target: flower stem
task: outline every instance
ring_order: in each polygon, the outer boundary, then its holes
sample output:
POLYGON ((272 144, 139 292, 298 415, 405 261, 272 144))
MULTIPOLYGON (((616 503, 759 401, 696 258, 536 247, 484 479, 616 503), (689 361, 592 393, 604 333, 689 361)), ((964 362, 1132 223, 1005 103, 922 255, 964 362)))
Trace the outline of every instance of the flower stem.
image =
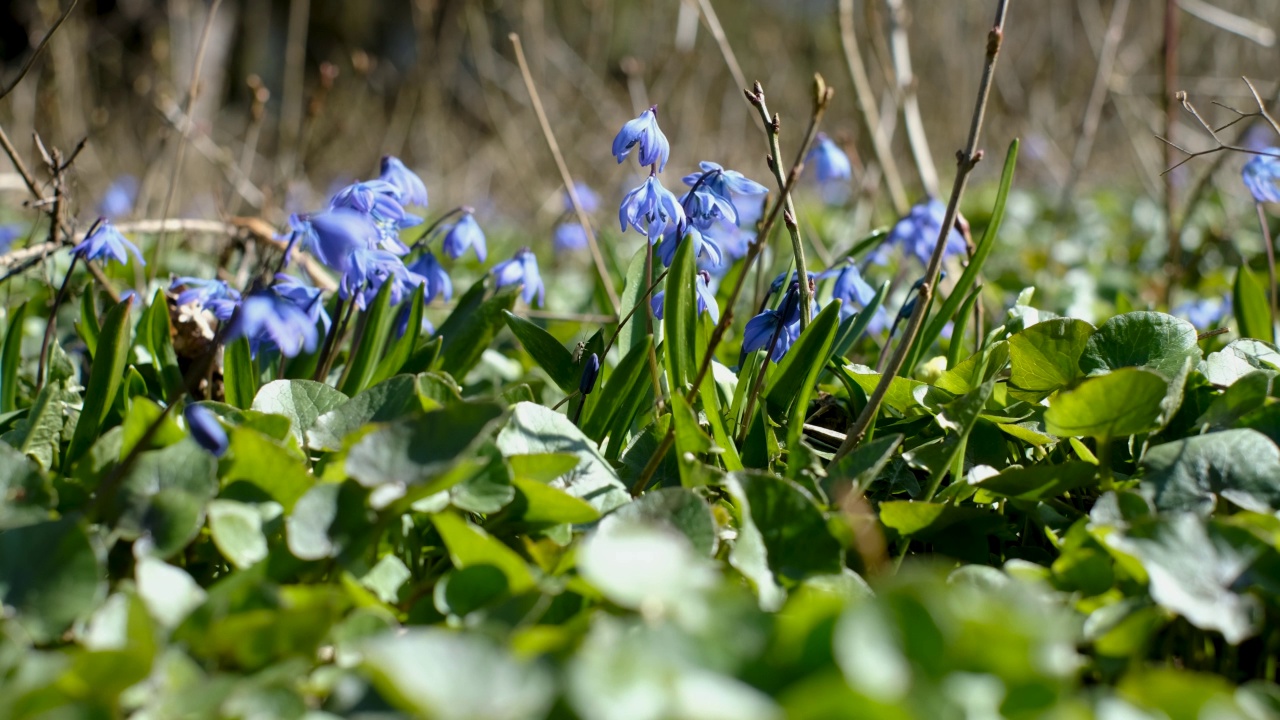
POLYGON ((355 304, 353 300, 349 305, 345 305, 348 301, 339 296, 334 315, 340 320, 331 326, 321 351, 320 361, 317 366, 312 379, 322 383, 327 376, 331 367, 336 344, 339 338, 343 333, 355 304))
POLYGON ((43 386, 49 349, 56 326, 56 320, 57 312, 64 299, 74 270, 77 262, 80 258, 80 253, 73 253, 71 263, 55 296, 46 325, 42 341, 37 370, 35 392, 39 393, 43 386))

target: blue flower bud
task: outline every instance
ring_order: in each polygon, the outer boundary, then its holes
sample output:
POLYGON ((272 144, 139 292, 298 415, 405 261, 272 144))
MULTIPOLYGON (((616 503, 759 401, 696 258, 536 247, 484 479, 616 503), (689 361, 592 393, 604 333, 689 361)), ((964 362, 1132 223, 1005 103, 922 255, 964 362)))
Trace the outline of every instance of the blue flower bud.
POLYGON ((591 393, 594 387, 600 368, 600 362, 597 354, 592 353, 585 364, 580 381, 579 388, 580 393, 585 396, 591 393))
POLYGON ((188 404, 184 410, 184 416, 191 436, 200 446, 215 456, 220 457, 225 453, 229 445, 228 436, 214 413, 202 405, 194 404, 188 404))

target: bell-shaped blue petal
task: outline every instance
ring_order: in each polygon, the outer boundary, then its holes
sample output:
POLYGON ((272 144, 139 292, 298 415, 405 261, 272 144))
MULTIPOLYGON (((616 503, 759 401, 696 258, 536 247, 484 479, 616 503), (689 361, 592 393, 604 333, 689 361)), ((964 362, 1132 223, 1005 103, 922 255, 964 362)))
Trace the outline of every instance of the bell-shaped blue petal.
POLYGON ((73 248, 73 252, 80 255, 84 260, 113 260, 122 265, 128 265, 130 253, 140 264, 145 265, 142 255, 136 246, 121 234, 119 230, 107 220, 103 219, 98 224, 94 231, 73 248))
POLYGON ((574 251, 586 249, 589 245, 587 234, 583 226, 576 222, 566 222, 558 225, 553 232, 553 247, 557 252, 574 251))
POLYGON ((327 267, 341 273, 346 271, 346 262, 354 250, 375 247, 381 240, 381 233, 369 215, 347 208, 339 208, 299 217, 291 220, 295 232, 300 236, 303 249, 309 252, 327 267))
POLYGON ((229 442, 227 434, 215 414, 207 408, 201 405, 192 403, 184 408, 183 415, 192 438, 204 449, 216 457, 220 457, 228 450, 229 442))
POLYGON ((417 286, 426 282, 425 278, 409 270, 399 256, 384 250, 359 249, 353 252, 348 263, 348 267, 339 284, 339 295, 344 299, 354 298, 357 308, 366 309, 386 283, 392 283, 389 300, 394 305, 401 303, 417 286))
POLYGON ((428 194, 424 183, 418 175, 409 169, 396 157, 388 155, 382 158, 379 179, 388 183, 398 189, 400 201, 406 206, 426 207, 428 203, 428 194))
POLYGON ((483 263, 487 256, 486 238, 481 228, 475 220, 472 212, 464 211, 460 219, 455 223, 447 228, 442 244, 443 252, 453 259, 458 259, 469 249, 473 248, 478 259, 483 263))
POLYGON ((304 350, 311 353, 318 345, 318 332, 315 323, 307 313, 293 302, 270 289, 246 296, 232 318, 227 330, 227 341, 243 337, 248 338, 253 356, 257 356, 261 349, 276 346, 285 357, 294 357, 304 350))
POLYGON ((496 287, 500 288, 515 285, 522 285, 522 298, 526 304, 532 305, 535 297, 539 306, 543 305, 545 297, 545 287, 540 275, 536 257, 528 248, 522 248, 516 252, 512 259, 496 264, 492 271, 496 280, 496 287))
POLYGON ((814 178, 821 184, 849 181, 852 177, 852 168, 849 158, 838 145, 823 133, 819 133, 813 146, 806 157, 806 163, 812 166, 814 178))
POLYGON ((331 319, 324 305, 321 290, 287 274, 279 273, 275 276, 276 283, 271 288, 278 296, 292 303, 308 315, 313 325, 318 324, 322 326, 324 333, 328 332, 331 326, 331 319))
POLYGON ((626 195, 620 207, 619 216, 621 228, 624 232, 630 226, 649 238, 651 243, 657 242, 668 225, 683 225, 686 221, 684 211, 674 195, 663 186, 656 175, 651 175, 640 185, 626 195))
MULTIPOLYGON (((907 216, 897 222, 882 245, 874 252, 870 259, 877 264, 887 264, 889 251, 894 245, 901 246, 906 254, 916 257, 921 263, 927 265, 942 229, 941 224, 945 219, 946 205, 936 198, 929 198, 911 208, 907 216)), ((960 232, 953 226, 948 230, 943 258, 966 252, 966 244, 960 232)))
POLYGON ((218 320, 225 322, 230 319, 241 297, 240 293, 222 280, 189 277, 175 277, 170 286, 171 291, 183 288, 176 299, 177 306, 182 306, 195 303, 212 312, 218 320))
POLYGON ((109 218, 115 219, 129 215, 133 211, 138 189, 138 182, 134 176, 125 174, 115 179, 108 187, 100 201, 98 211, 99 215, 109 218))
POLYGON ((424 278, 426 284, 424 291, 424 302, 429 304, 438 296, 447 302, 452 299, 453 289, 451 279, 447 272, 441 265, 435 255, 428 250, 410 265, 409 270, 414 273, 424 278))
POLYGON ((638 117, 625 123, 613 141, 612 151, 618 163, 622 163, 634 147, 639 146, 639 164, 644 167, 657 163, 659 172, 665 169, 670 153, 669 143, 658 124, 656 112, 657 108, 653 106, 638 117))

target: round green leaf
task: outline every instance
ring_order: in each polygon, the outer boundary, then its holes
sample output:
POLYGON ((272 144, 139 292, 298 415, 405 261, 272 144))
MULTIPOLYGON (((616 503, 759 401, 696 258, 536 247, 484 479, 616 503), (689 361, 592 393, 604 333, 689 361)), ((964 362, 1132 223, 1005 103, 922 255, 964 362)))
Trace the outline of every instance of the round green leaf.
POLYGON ((1156 429, 1162 410, 1161 404, 1168 392, 1168 381, 1153 371, 1136 368, 1123 368, 1107 374, 1088 379, 1072 390, 1061 393, 1054 397, 1045 415, 1046 430, 1050 433, 1062 437, 1084 436, 1102 438, 1119 438, 1156 429))
POLYGON ((1146 367, 1158 372, 1168 379, 1178 376, 1187 360, 1198 362, 1201 356, 1195 327, 1186 321, 1163 313, 1140 311, 1116 316, 1101 324, 1089 339, 1079 362, 1080 368, 1085 374, 1093 375, 1105 371, 1128 367, 1146 367))

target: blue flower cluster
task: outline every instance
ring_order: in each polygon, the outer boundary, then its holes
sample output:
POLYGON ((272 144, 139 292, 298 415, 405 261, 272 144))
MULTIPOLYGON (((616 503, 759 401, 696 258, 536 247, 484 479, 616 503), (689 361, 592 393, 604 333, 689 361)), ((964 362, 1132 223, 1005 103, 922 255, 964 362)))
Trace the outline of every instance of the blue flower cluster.
POLYGON ((1280 148, 1270 147, 1263 150, 1263 154, 1255 155, 1245 163, 1242 172, 1242 178, 1245 185, 1257 203, 1271 203, 1280 202, 1280 148))

